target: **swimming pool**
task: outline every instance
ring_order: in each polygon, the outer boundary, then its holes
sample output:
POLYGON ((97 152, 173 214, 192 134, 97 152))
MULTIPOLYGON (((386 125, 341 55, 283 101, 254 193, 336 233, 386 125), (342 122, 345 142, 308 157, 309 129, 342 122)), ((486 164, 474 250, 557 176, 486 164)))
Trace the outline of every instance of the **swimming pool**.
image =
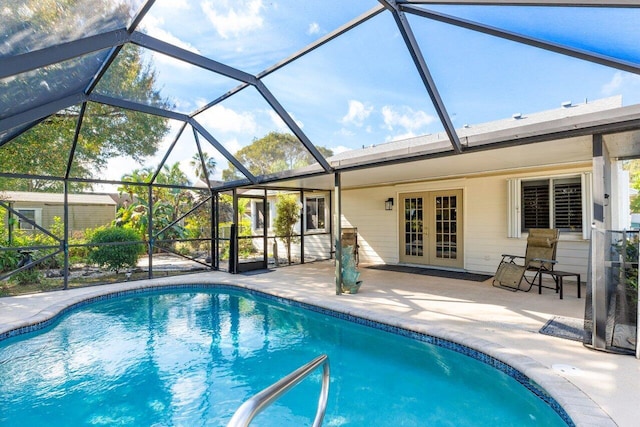
MULTIPOLYGON (((357 320, 324 309, 306 310, 298 304, 223 287, 182 288, 180 292, 141 292, 116 296, 66 312, 37 334, 22 335, 0 342, 0 423, 15 425, 174 425, 225 425, 241 402, 323 352, 330 356, 332 377, 324 425, 380 425, 566 425, 567 415, 552 401, 555 410, 517 381, 530 384, 518 373, 480 354, 474 355, 504 370, 500 371, 459 352, 475 352, 438 339, 388 327, 394 334, 372 327, 374 322, 357 320)), ((318 372, 256 418, 256 425, 300 426, 309 425, 314 416, 320 377, 318 372)))

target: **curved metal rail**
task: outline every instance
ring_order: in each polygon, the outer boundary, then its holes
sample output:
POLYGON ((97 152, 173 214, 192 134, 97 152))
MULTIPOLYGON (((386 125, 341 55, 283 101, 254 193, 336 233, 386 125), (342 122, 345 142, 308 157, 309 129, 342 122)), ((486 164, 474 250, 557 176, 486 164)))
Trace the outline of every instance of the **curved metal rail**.
POLYGON ((330 370, 328 355, 321 355, 316 358, 252 397, 241 405, 237 410, 226 427, 244 427, 248 426, 254 417, 288 391, 304 379, 322 364, 323 368, 322 387, 320 393, 316 415, 312 427, 320 427, 323 420, 326 408, 328 396, 330 370))

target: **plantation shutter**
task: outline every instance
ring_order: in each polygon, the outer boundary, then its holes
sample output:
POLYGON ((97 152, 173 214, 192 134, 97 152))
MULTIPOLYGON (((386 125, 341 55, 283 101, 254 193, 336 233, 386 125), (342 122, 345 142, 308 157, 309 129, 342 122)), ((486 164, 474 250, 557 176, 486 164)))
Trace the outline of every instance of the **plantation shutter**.
POLYGON ((593 211, 592 188, 592 172, 584 172, 581 177, 583 198, 582 196, 582 235, 584 240, 590 239, 593 220, 593 211))
POLYGON ((579 178, 568 180, 554 180, 554 214, 555 228, 566 231, 582 231, 582 201, 581 182, 579 178))
POLYGON ((517 178, 507 180, 507 238, 521 238, 521 218, 520 214, 521 196, 521 180, 517 178))
POLYGON ((550 228, 550 219, 549 210, 550 206, 549 197, 549 180, 543 180, 539 181, 527 181, 522 183, 522 222, 524 231, 533 228, 550 228))

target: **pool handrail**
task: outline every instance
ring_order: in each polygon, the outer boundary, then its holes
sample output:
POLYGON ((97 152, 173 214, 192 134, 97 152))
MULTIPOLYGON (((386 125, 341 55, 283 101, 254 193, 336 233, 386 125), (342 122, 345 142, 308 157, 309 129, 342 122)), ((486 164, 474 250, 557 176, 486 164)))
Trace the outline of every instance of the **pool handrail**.
POLYGON ((320 427, 325 414, 328 396, 330 373, 329 360, 327 355, 323 354, 289 374, 277 382, 258 393, 242 404, 235 412, 227 427, 247 427, 255 416, 304 379, 314 371, 318 367, 322 364, 323 368, 322 385, 320 393, 316 415, 312 427, 320 427))

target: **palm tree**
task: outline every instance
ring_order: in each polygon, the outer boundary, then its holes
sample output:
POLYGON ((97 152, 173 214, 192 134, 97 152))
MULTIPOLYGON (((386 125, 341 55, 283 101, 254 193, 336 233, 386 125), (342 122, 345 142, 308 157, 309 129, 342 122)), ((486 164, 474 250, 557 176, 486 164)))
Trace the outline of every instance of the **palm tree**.
MULTIPOLYGON (((145 183, 149 181, 153 173, 150 167, 145 167, 147 168, 135 169, 128 174, 124 174, 121 178, 121 181, 136 183, 145 183)), ((130 184, 124 183, 118 187, 119 194, 127 193, 130 197, 129 202, 133 203, 135 195, 136 197, 142 191, 143 187, 130 184)))
POLYGON ((212 176, 215 170, 216 166, 216 162, 214 158, 210 157, 208 153, 204 152, 202 154, 202 162, 199 153, 195 153, 190 161, 190 165, 195 168, 195 172, 197 177, 204 182, 207 182, 207 179, 212 176), (203 162, 205 168, 203 171, 203 162))

